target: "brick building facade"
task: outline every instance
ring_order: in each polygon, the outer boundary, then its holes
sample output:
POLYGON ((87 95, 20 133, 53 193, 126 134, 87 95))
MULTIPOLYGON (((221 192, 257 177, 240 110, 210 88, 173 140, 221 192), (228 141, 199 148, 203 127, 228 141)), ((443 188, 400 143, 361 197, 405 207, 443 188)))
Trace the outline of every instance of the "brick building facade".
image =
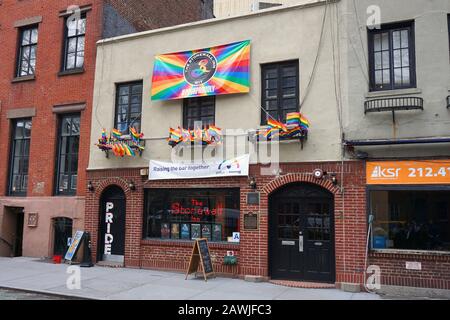
POLYGON ((1 158, 0 163, 0 255, 20 255, 46 257, 54 255, 55 228, 62 229, 63 237, 71 234, 72 230, 83 229, 84 219, 86 172, 89 157, 92 102, 96 55, 96 42, 105 36, 111 37, 166 26, 190 22, 212 16, 212 8, 206 6, 206 2, 198 0, 182 1, 170 6, 154 1, 76 1, 19 1, 8 0, 0 2, 0 36, 1 40, 0 61, 0 134, 3 138, 0 143, 1 158), (58 172, 64 165, 58 166, 58 155, 62 149, 58 142, 61 135, 62 121, 69 119, 76 128, 70 135, 76 134, 79 147, 71 153, 70 174, 72 181, 62 179, 60 185, 58 172), (66 22, 73 18, 77 19, 77 12, 85 24, 85 28, 75 29, 84 34, 67 32, 66 22), (15 126, 21 127, 29 126, 27 135, 14 140, 15 126), (16 152, 18 166, 11 164, 13 148, 16 152), (80 11, 66 11, 72 5, 79 5, 80 11), (76 52, 71 54, 73 39, 77 39, 76 52), (27 150, 18 148, 23 144, 28 144, 27 150), (66 192, 66 183, 70 183, 70 192, 66 192), (32 39, 26 39, 30 31, 32 39))

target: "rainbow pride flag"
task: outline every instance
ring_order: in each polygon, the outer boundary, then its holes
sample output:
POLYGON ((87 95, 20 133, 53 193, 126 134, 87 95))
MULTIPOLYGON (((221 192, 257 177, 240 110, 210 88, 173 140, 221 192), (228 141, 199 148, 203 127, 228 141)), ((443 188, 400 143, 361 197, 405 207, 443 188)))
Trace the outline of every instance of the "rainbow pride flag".
POLYGON ((116 139, 121 139, 122 135, 122 134, 119 130, 115 129, 113 129, 112 132, 112 136, 116 139))
POLYGON ((240 93, 248 93, 250 89, 249 73, 250 59, 250 40, 239 42, 208 48, 182 52, 158 55, 155 58, 152 81, 152 87, 151 92, 152 100, 164 100, 179 99, 191 97, 206 96, 240 93))

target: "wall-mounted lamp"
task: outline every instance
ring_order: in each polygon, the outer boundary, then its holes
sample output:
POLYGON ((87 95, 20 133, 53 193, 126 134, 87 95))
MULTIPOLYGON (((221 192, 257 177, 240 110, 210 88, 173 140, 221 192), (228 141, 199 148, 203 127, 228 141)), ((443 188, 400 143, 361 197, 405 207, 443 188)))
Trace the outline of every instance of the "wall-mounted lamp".
POLYGON ((337 185, 338 184, 338 180, 337 179, 336 174, 331 174, 331 183, 332 181, 333 185, 337 185))
POLYGON ((133 181, 130 181, 128 185, 129 189, 133 191, 137 190, 136 189, 136 187, 133 181))
POLYGON ((87 186, 89 191, 92 192, 94 191, 94 187, 91 180, 90 182, 89 180, 88 185, 89 186, 87 186))
POLYGON ((256 178, 253 176, 249 178, 249 185, 252 189, 256 189, 257 187, 257 185, 256 178))

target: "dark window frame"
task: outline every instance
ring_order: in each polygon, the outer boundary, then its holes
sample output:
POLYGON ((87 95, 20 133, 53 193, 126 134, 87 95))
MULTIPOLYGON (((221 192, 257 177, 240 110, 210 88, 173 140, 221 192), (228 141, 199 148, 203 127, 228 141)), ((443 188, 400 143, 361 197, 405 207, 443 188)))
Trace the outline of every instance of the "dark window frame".
POLYGON ((69 29, 67 26, 67 22, 70 16, 64 17, 63 22, 64 23, 63 30, 63 47, 61 61, 61 72, 67 72, 84 71, 85 64, 86 42, 87 15, 86 12, 81 12, 80 19, 85 19, 84 33, 80 33, 77 27, 75 35, 69 36, 69 29), (75 39, 75 55, 74 66, 70 68, 67 66, 68 62, 68 55, 70 54, 68 51, 69 47, 69 43, 71 39, 75 39), (77 67, 78 52, 83 52, 83 63, 81 67, 77 67), (84 38, 83 43, 83 50, 78 51, 78 40, 82 37, 84 38))
POLYGON ((37 56, 37 50, 39 34, 39 27, 37 23, 32 25, 28 25, 20 28, 19 33, 17 45, 17 52, 16 69, 15 76, 19 78, 21 77, 34 76, 36 72, 37 56), (24 35, 26 31, 31 31, 28 39, 29 44, 23 45, 24 35), (24 61, 28 61, 27 73, 22 75, 22 69, 24 61), (36 30, 37 36, 36 42, 31 42, 32 38, 33 30, 36 30), (31 51, 34 46, 35 58, 31 59, 31 51), (28 59, 24 59, 25 47, 28 52, 28 59), (34 67, 30 63, 34 59, 34 67))
POLYGON ((129 134, 129 127, 137 122, 138 126, 139 132, 141 131, 142 119, 142 106, 143 100, 142 102, 143 92, 143 80, 138 80, 140 81, 136 81, 121 83, 116 83, 115 106, 114 123, 114 127, 120 130, 118 124, 124 121, 118 122, 119 118, 119 108, 124 105, 120 103, 120 97, 125 96, 120 94, 120 87, 128 87, 128 93, 127 114, 126 112, 127 118, 127 125, 126 130, 121 130, 122 134, 129 134), (135 95, 140 95, 139 104, 139 110, 136 112, 132 112, 132 97, 135 95), (133 87, 138 85, 142 88, 140 90, 140 94, 133 94, 132 91, 133 87), (138 117, 131 118, 131 114, 139 114, 138 117))
MULTIPOLYGON (((369 88, 371 92, 396 90, 413 88, 417 88, 416 62, 415 35, 415 21, 407 21, 403 22, 382 25, 380 29, 368 29, 368 43, 369 65, 369 82, 370 80, 369 88), (399 85, 395 84, 394 57, 393 33, 405 29, 409 30, 409 39, 408 43, 409 57, 409 62, 410 84, 406 85, 399 85), (382 34, 385 33, 389 33, 389 60, 390 82, 389 84, 377 85, 375 78, 375 56, 374 39, 375 35, 382 34)), ((384 68, 379 70, 385 70, 384 68)))
POLYGON ((197 121, 202 121, 202 128, 209 124, 213 125, 215 124, 216 104, 216 96, 204 96, 200 97, 189 98, 183 99, 183 128, 192 130, 194 127, 193 125, 189 126, 189 122, 193 120, 194 124, 197 121), (189 112, 188 112, 190 108, 197 108, 197 116, 189 116, 189 112), (203 114, 201 111, 212 106, 213 108, 213 114, 209 113, 203 114), (212 124, 204 119, 211 118, 213 119, 212 124), (207 101, 211 99, 211 102, 207 101))
MULTIPOLYGON (((60 114, 58 121, 58 142, 56 163, 55 190, 55 195, 62 196, 72 196, 76 195, 77 191, 77 186, 75 189, 71 188, 61 191, 60 188, 61 174, 68 175, 68 183, 70 187, 72 184, 72 179, 75 175, 77 180, 75 184, 78 185, 79 145, 80 138, 81 120, 81 113, 68 113, 66 114, 60 114), (64 136, 67 139, 73 139, 78 137, 78 149, 76 153, 69 152, 64 154, 64 156, 69 157, 69 167, 72 163, 72 159, 75 155, 77 158, 77 166, 76 171, 68 170, 61 172, 62 146, 64 136), (68 135, 63 133, 63 129, 64 119, 71 118, 71 131, 68 135), (72 129, 73 123, 73 119, 75 119, 78 118, 78 122, 80 126, 78 130, 78 134, 73 134, 72 129)), ((72 147, 73 140, 67 144, 72 147)))
POLYGON ((448 32, 449 48, 449 59, 450 57, 450 14, 447 15, 448 28, 448 32))
POLYGON ((299 64, 299 60, 289 60, 287 61, 277 62, 273 63, 261 64, 261 105, 264 110, 261 110, 261 125, 266 125, 268 116, 267 116, 266 112, 271 113, 269 109, 266 105, 266 101, 277 101, 277 117, 273 117, 277 120, 284 122, 286 119, 280 117, 287 109, 290 112, 298 112, 300 108, 300 85, 299 64), (295 75, 296 79, 295 83, 295 87, 291 87, 283 88, 282 80, 283 78, 282 72, 282 68, 287 67, 291 67, 295 67, 295 75), (296 107, 294 108, 285 108, 282 103, 283 97, 283 89, 291 89, 294 88, 294 97, 288 97, 287 99, 295 98, 297 100, 295 101, 296 107), (276 67, 277 69, 277 74, 276 78, 270 78, 266 79, 265 74, 268 69, 272 69, 276 67), (268 89, 265 81, 270 79, 277 79, 277 89, 268 89), (266 90, 277 90, 276 98, 269 99, 265 95, 266 90))
MULTIPOLYGON (((8 196, 26 196, 27 192, 29 171, 29 165, 31 142, 32 118, 21 118, 19 119, 15 119, 11 122, 12 126, 10 133, 10 146, 9 161, 8 184, 8 196), (18 191, 13 190, 14 169, 15 158, 22 158, 19 162, 24 160, 22 159, 24 158, 28 158, 28 164, 25 172, 17 174, 21 176, 21 181, 26 175, 27 183, 26 189, 21 189, 18 191), (25 123, 31 122, 30 136, 26 137, 16 138, 17 123, 23 122, 25 127, 25 123), (21 154, 17 156, 16 155, 17 141, 28 141, 28 154, 26 155, 21 154)), ((25 144, 21 142, 21 148, 23 149, 25 144)))

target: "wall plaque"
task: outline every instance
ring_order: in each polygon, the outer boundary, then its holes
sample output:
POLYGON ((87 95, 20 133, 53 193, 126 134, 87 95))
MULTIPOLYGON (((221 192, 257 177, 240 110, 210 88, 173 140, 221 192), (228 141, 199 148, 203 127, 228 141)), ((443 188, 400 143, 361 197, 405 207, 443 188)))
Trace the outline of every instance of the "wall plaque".
POLYGON ((258 230, 258 215, 257 213, 249 212, 245 214, 244 215, 244 229, 249 230, 258 230))
POLYGON ((37 227, 38 223, 38 213, 29 213, 28 216, 28 221, 27 223, 28 227, 37 227))
POLYGON ((260 194, 257 192, 249 192, 247 195, 247 205, 259 205, 260 201, 260 194))

